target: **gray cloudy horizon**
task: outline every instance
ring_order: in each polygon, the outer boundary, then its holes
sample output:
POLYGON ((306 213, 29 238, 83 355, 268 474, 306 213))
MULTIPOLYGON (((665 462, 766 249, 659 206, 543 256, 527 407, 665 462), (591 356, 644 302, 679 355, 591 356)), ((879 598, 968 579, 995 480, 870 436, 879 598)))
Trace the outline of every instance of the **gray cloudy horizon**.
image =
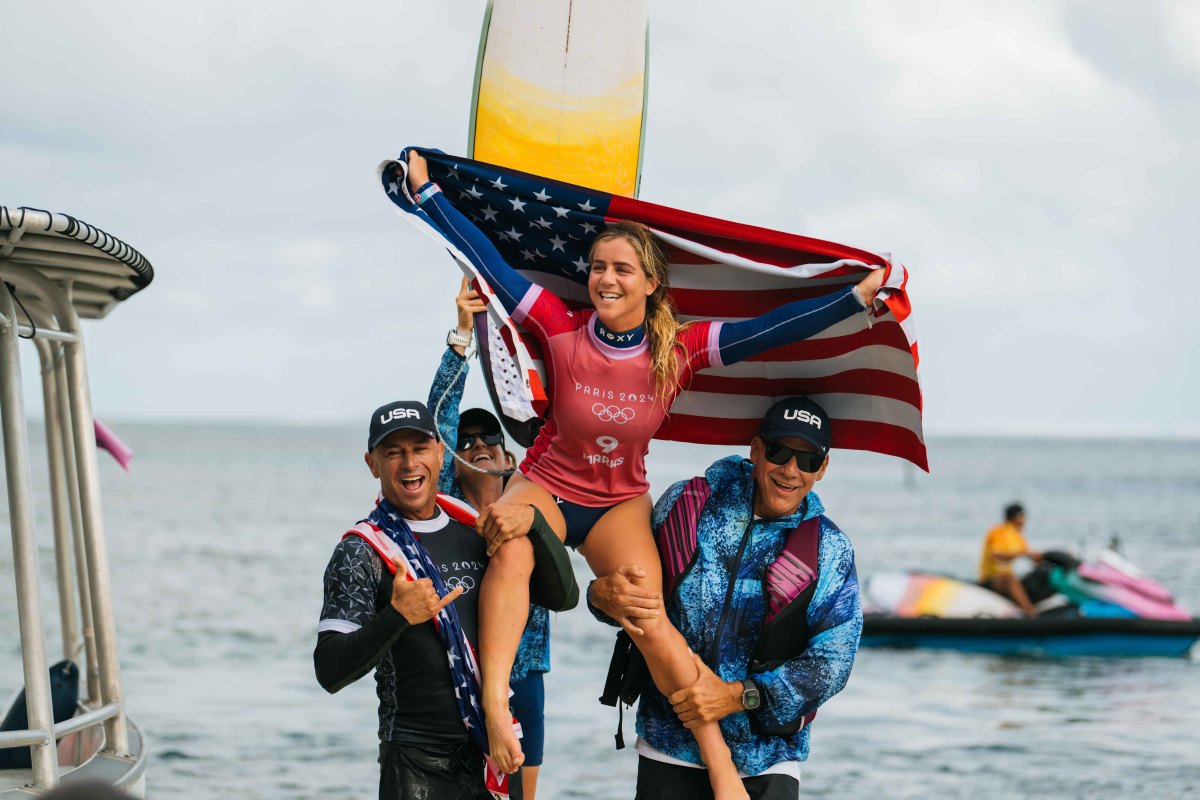
MULTIPOLYGON (((653 202, 891 253, 907 266, 920 347, 926 432, 1200 436, 1200 327, 1185 277, 1199 248, 1197 182, 1200 170, 1200 2, 849 3, 807 4, 680 2, 652 0, 648 119, 640 197, 653 202)), ((373 181, 375 164, 413 143, 463 153, 483 0, 448 3, 247 3, 161 4, 133 0, 114 6, 73 2, 9 7, 0 59, 0 204, 64 211, 113 233, 145 254, 157 270, 153 285, 86 330, 96 415, 107 420, 229 420, 355 424, 381 402, 399 396, 424 398, 453 318, 458 268, 392 211, 373 181)), ((26 384, 36 383, 35 353, 22 347, 26 384)), ((469 380, 468 402, 486 402, 478 375, 469 380)), ((40 411, 40 395, 28 389, 27 408, 40 411)))

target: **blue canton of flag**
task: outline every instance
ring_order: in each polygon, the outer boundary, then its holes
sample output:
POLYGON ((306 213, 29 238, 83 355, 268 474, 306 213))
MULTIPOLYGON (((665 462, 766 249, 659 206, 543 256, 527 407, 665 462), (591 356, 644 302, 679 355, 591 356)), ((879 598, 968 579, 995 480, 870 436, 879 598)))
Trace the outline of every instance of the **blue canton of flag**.
MULTIPOLYGON (((611 195, 511 171, 499 174, 483 165, 450 158, 435 151, 422 151, 427 159, 431 179, 480 229, 495 245, 505 260, 519 270, 555 276, 586 286, 589 266, 588 253, 592 241, 605 227, 605 216, 611 195)), ((381 177, 386 192, 394 198, 402 198, 401 175, 384 173, 381 177)))

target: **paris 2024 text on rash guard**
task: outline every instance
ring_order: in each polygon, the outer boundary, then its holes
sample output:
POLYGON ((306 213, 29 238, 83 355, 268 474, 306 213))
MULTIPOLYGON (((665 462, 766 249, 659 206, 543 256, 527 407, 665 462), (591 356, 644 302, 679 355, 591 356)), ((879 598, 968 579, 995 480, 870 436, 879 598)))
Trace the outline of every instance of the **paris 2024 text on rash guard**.
POLYGON ((438 190, 422 199, 421 207, 438 222, 442 231, 482 274, 511 317, 542 341, 551 395, 545 423, 518 469, 551 493, 570 502, 593 507, 616 504, 649 491, 644 461, 651 439, 661 425, 674 398, 696 371, 736 363, 766 350, 809 337, 865 309, 852 286, 828 296, 791 302, 758 317, 737 322, 699 321, 689 325, 676 336, 683 348, 677 382, 668 397, 657 398, 647 341, 628 348, 607 344, 595 333, 595 310, 572 311, 556 296, 526 279, 505 262, 493 244, 438 190))

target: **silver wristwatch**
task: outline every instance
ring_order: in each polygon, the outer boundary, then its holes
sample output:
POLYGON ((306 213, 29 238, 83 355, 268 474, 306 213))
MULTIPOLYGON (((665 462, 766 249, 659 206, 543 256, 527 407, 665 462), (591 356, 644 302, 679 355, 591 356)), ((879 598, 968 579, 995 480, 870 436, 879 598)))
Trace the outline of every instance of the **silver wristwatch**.
POLYGON ((755 710, 759 708, 761 704, 761 697, 760 692, 756 684, 751 679, 744 679, 742 682, 742 691, 741 700, 743 707, 747 710, 755 710))
POLYGON ((446 339, 447 346, 458 346, 466 348, 472 343, 472 331, 467 331, 464 335, 457 327, 449 329, 446 339))

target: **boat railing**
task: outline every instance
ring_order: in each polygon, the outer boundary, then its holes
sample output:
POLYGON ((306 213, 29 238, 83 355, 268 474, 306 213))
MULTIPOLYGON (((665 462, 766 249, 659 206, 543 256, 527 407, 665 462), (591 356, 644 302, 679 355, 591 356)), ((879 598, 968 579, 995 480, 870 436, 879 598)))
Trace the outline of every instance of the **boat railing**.
MULTIPOLYGON (((96 726, 106 720, 116 717, 120 711, 120 706, 114 702, 88 712, 78 715, 53 726, 53 739, 60 740, 71 734, 96 726)), ((0 732, 0 748, 48 745, 52 735, 43 730, 21 730, 9 732, 0 732)))
MULTIPOLYGON (((28 725, 28 729, 0 733, 0 749, 27 746, 31 751, 32 783, 28 788, 36 792, 56 785, 60 772, 56 740, 102 725, 104 738, 99 753, 131 761, 129 726, 125 716, 103 521, 94 424, 82 334, 72 297, 73 283, 69 278, 52 279, 53 271, 0 259, 0 409, 28 725), (86 688, 85 712, 55 724, 39 583, 40 573, 33 512, 31 469, 23 403, 19 338, 32 338, 40 360, 50 483, 50 499, 63 658, 82 661, 80 674, 86 688)), ((10 229, 7 242, 0 237, 0 249, 20 238, 10 229)))

